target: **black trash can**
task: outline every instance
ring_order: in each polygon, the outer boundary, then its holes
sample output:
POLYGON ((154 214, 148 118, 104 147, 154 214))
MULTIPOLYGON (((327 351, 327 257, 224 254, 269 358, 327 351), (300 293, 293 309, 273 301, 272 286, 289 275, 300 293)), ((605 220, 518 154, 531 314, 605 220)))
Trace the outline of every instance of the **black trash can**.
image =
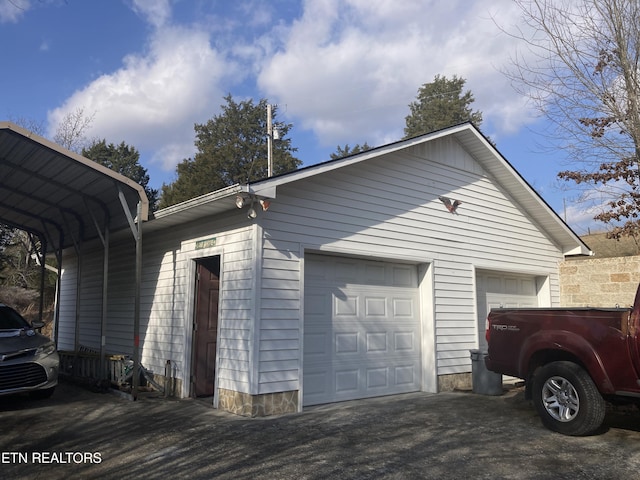
POLYGON ((488 370, 485 365, 484 358, 489 354, 486 352, 482 352, 479 350, 475 349, 470 351, 472 363, 472 388, 474 393, 485 395, 501 395, 503 392, 502 375, 488 370))

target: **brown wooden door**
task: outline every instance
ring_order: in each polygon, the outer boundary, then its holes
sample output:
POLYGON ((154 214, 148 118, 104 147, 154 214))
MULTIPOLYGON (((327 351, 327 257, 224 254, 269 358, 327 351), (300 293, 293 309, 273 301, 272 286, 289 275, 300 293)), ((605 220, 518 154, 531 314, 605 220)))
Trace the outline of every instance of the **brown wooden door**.
POLYGON ((203 263, 197 264, 197 285, 196 310, 194 338, 194 396, 212 396, 214 392, 215 369, 218 317, 219 283, 219 261, 207 265, 203 263))

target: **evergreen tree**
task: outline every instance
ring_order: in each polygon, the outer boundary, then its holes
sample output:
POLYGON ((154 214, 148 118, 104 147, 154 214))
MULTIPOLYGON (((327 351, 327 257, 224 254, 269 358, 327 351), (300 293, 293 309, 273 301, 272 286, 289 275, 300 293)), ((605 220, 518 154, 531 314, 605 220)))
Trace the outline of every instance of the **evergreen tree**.
POLYGON ((336 148, 336 152, 332 153, 330 156, 331 159, 336 159, 345 157, 350 155, 354 155, 372 149, 366 142, 363 145, 357 144, 353 147, 350 147, 347 143, 344 147, 338 146, 336 148))
POLYGON ((473 112, 470 106, 475 100, 470 90, 462 93, 466 80, 455 75, 450 80, 444 76, 436 75, 433 82, 423 84, 418 91, 417 99, 409 105, 410 113, 406 118, 405 139, 417 136, 454 125, 469 121, 473 122, 477 128, 482 122, 482 113, 478 111, 473 112))
POLYGON ((149 201, 150 210, 154 210, 158 202, 158 190, 149 187, 149 176, 146 169, 139 162, 140 155, 136 148, 128 145, 123 142, 116 146, 113 143, 107 144, 105 139, 99 141, 95 141, 88 147, 82 149, 82 156, 90 159, 135 181, 143 187, 149 201))
MULTIPOLYGON (((176 166, 176 180, 170 184, 163 184, 160 206, 162 208, 238 183, 246 183, 267 177, 268 168, 267 151, 267 100, 263 99, 256 104, 251 100, 237 102, 228 94, 225 98, 226 105, 221 105, 222 113, 215 116, 204 124, 195 124, 197 151, 193 159, 185 159, 176 166)), ((296 169, 303 163, 292 155, 296 150, 286 136, 293 125, 279 123, 277 127, 280 139, 273 142, 273 175, 285 173, 296 169)), ((272 117, 276 117, 277 107, 273 106, 272 117)))

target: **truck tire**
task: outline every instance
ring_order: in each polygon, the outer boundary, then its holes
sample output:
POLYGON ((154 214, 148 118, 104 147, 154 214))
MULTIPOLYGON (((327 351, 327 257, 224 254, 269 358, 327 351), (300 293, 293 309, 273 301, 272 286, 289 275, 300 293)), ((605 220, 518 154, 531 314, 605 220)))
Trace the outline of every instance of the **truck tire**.
POLYGON ((556 361, 548 364, 540 368, 534 375, 532 386, 532 396, 535 407, 544 425, 551 430, 567 435, 576 436, 587 435, 593 433, 601 427, 605 414, 605 403, 588 373, 577 364, 567 361, 556 361))

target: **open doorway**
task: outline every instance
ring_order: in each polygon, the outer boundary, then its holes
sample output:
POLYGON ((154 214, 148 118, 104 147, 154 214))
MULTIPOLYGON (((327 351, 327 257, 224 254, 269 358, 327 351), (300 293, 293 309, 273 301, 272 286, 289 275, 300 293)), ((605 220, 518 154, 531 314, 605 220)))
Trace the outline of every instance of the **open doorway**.
POLYGON ((194 327, 192 377, 191 392, 193 397, 202 397, 213 396, 215 380, 218 324, 219 285, 220 267, 220 256, 197 259, 196 280, 196 289, 194 327))

